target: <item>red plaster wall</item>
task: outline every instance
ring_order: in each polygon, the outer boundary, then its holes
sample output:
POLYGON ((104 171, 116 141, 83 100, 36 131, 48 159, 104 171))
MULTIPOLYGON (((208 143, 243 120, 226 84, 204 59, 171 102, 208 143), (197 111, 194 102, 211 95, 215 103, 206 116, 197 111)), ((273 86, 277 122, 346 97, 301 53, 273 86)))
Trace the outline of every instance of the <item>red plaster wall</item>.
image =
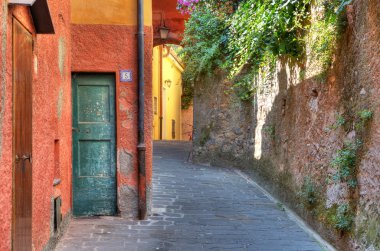
MULTIPOLYGON (((133 170, 124 176, 120 171, 120 159, 117 160, 118 166, 117 178, 118 188, 125 185, 137 192, 138 186, 137 146, 138 142, 137 125, 138 119, 137 56, 137 27, 133 26, 111 25, 72 25, 72 72, 107 72, 116 74, 116 87, 117 141, 117 152, 127 152, 133 155, 133 170), (133 74, 133 83, 120 83, 119 78, 119 70, 126 69, 132 70, 133 74)), ((145 27, 145 82, 146 86, 145 91, 145 137, 147 149, 146 156, 146 172, 147 186, 149 190, 151 186, 152 162, 152 130, 151 126, 152 122, 152 64, 153 42, 152 27, 145 27)), ((136 215, 138 212, 131 212, 136 215)))
POLYGON ((71 157, 71 92, 70 53, 71 48, 70 23, 70 8, 69 1, 60 0, 58 1, 49 1, 49 6, 55 30, 55 35, 37 35, 35 42, 35 53, 38 59, 37 67, 36 80, 34 84, 33 116, 33 124, 34 130, 33 141, 34 147, 33 152, 34 160, 33 167, 35 171, 33 175, 33 244, 37 251, 43 249, 42 248, 50 238, 52 198, 61 194, 62 204, 62 213, 64 217, 71 209, 71 168, 72 164, 71 157), (59 140, 59 159, 60 177, 55 177, 55 166, 54 148, 55 140, 59 140), (54 178, 61 178, 61 184, 54 189, 53 184, 54 178))
POLYGON ((0 61, 1 72, 0 73, 0 130, 0 192, 0 238, 0 249, 5 251, 10 250, 11 242, 11 233, 12 201, 12 178, 11 157, 12 145, 10 144, 12 135, 11 126, 11 93, 7 90, 11 87, 9 82, 10 76, 9 69, 6 68, 6 61, 7 57, 4 53, 7 45, 7 37, 6 2, 7 1, 1 0, 0 13, 1 22, 0 31, 1 40, 0 61))
MULTIPOLYGON (((26 28, 33 33, 34 41, 33 98, 33 162, 32 166, 33 172, 33 183, 32 234, 34 250, 42 250, 51 237, 52 217, 52 200, 55 194, 62 194, 63 210, 64 217, 71 209, 71 105, 70 48, 70 8, 68 1, 60 0, 58 1, 49 1, 49 6, 55 29, 55 35, 36 35, 34 30, 29 11, 27 7, 16 6, 8 7, 9 12, 6 18, 6 41, 7 45, 6 56, 2 55, 1 59, 6 59, 6 71, 4 112, 0 128, 2 135, 0 158, 0 187, 2 193, 0 197, 0 250, 11 250, 12 195, 12 16, 16 17, 26 28), (54 191, 53 185, 55 164, 54 155, 54 142, 56 138, 60 140, 60 170, 62 182, 59 188, 54 191), (64 40, 65 48, 59 53, 59 39, 64 40), (58 110, 61 111, 58 117, 58 110), (59 59, 61 63, 61 71, 59 59)), ((1 8, 0 16, 6 15, 1 8)), ((3 82, 1 82, 2 90, 4 90, 3 82)), ((3 4, 5 11, 7 6, 3 4)), ((0 32, 4 32, 3 26, 0 32)))

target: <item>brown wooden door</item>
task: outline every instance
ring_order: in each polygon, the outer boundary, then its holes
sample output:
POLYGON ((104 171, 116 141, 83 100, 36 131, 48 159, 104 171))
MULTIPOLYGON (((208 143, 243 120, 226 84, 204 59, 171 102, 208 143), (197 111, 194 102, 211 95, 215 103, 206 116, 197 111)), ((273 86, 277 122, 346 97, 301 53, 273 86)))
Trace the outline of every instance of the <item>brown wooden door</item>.
POLYGON ((33 48, 33 39, 31 34, 15 19, 13 19, 13 84, 14 120, 14 186, 13 184, 14 198, 13 237, 13 250, 17 251, 22 250, 32 250, 32 161, 31 157, 32 149, 32 70, 33 48))

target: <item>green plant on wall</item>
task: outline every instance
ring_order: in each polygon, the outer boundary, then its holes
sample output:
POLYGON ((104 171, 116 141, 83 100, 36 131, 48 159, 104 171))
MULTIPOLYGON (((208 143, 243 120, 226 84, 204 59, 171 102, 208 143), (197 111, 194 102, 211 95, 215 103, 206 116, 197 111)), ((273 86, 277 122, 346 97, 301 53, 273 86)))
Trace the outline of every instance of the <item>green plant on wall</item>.
POLYGON ((315 5, 323 7, 323 12, 316 16, 315 20, 310 23, 309 32, 306 38, 306 43, 310 44, 310 53, 307 55, 310 62, 311 67, 316 67, 320 70, 316 77, 320 82, 325 82, 327 78, 328 72, 332 64, 334 52, 336 51, 337 43, 346 25, 346 16, 343 14, 345 6, 351 2, 349 1, 317 0, 315 5))
POLYGON ((336 169, 336 173, 332 177, 335 182, 346 182, 351 188, 355 188, 357 184, 356 175, 356 166, 358 150, 362 144, 359 140, 355 142, 346 142, 342 148, 337 151, 335 158, 331 161, 332 166, 336 169))
POLYGON ((276 136, 276 129, 274 125, 267 125, 269 126, 265 126, 263 129, 264 132, 271 137, 272 140, 274 140, 276 136))
POLYGON ((346 121, 342 114, 337 114, 336 116, 336 120, 333 124, 328 127, 328 129, 333 130, 335 130, 345 125, 346 123, 346 121))
POLYGON ((357 117, 355 125, 355 129, 359 130, 363 129, 366 124, 373 118, 373 112, 367 109, 363 109, 365 110, 362 110, 357 113, 357 117))
POLYGON ((273 57, 284 56, 288 56, 298 58, 302 55, 304 49, 303 41, 299 39, 300 34, 305 27, 303 24, 309 15, 308 11, 310 0, 294 1, 281 1, 283 0, 267 1, 248 0, 242 2, 236 12, 229 21, 229 31, 230 37, 229 48, 233 55, 233 64, 232 73, 238 72, 246 63, 251 64, 253 69, 258 72, 259 68, 269 62, 272 62, 273 57))
POLYGON ((211 126, 205 126, 207 127, 203 127, 201 130, 200 138, 199 143, 201 146, 205 146, 206 144, 210 139, 211 130, 211 126))
POLYGON ((192 100, 193 96, 193 90, 195 82, 203 75, 212 75, 217 68, 221 68, 225 57, 225 51, 227 37, 225 24, 222 19, 214 15, 212 11, 208 8, 197 8, 197 10, 193 12, 191 17, 186 24, 186 27, 182 44, 184 48, 181 52, 180 55, 183 60, 186 67, 182 77, 183 81, 184 90, 182 102, 183 107, 188 107, 192 100))
POLYGON ((362 110, 359 112, 358 113, 359 118, 364 122, 366 122, 372 119, 373 115, 373 112, 367 109, 363 109, 365 110, 362 110))
POLYGON ((306 208, 311 209, 315 207, 318 201, 318 192, 315 184, 312 180, 311 177, 306 177, 304 180, 304 182, 298 195, 299 195, 303 204, 306 208))
POLYGON ((327 209, 327 218, 328 222, 336 228, 336 229, 347 232, 351 231, 354 221, 354 215, 353 211, 351 207, 348 203, 344 203, 339 205, 335 204, 332 208, 327 209))
POLYGON ((185 103, 191 100, 192 94, 191 90, 193 84, 204 74, 213 74, 215 69, 222 69, 229 74, 230 79, 233 83, 233 89, 242 100, 250 100, 259 87, 252 82, 260 82, 269 75, 273 75, 275 63, 280 57, 291 58, 298 62, 304 62, 306 51, 306 43, 309 43, 311 48, 310 59, 320 65, 321 70, 320 77, 325 78, 330 67, 338 39, 345 22, 343 13, 346 5, 352 2, 347 0, 318 0, 314 1, 310 0, 242 0, 204 1, 200 0, 187 23, 183 41, 184 48, 182 55, 186 68, 183 77, 184 85, 189 87, 185 92, 185 103), (310 10, 312 5, 323 9, 323 13, 310 23, 311 17, 310 10), (250 69, 242 74, 247 77, 239 76, 246 67, 250 69))
POLYGON ((248 74, 246 75, 242 75, 244 76, 234 78, 231 90, 235 92, 239 99, 243 101, 247 101, 251 100, 254 95, 257 91, 257 87, 254 82, 253 80, 254 76, 252 74, 248 74))
MULTIPOLYGON (((362 136, 360 133, 353 141, 344 143, 342 147, 336 152, 335 156, 331 162, 332 167, 334 167, 336 171, 332 176, 332 180, 335 182, 347 184, 348 187, 351 188, 351 194, 353 194, 354 190, 357 186, 357 165, 362 147, 362 136)), ((352 206, 356 201, 351 197, 348 202, 340 205, 337 205, 327 210, 328 220, 336 229, 347 232, 351 231, 355 217, 354 211, 352 206)), ((351 122, 355 127, 355 129, 362 129, 373 117, 373 112, 367 109, 364 109, 356 113, 356 117, 351 122)), ((337 126, 341 126, 347 123, 344 119, 340 119, 339 115, 335 124, 337 126)))

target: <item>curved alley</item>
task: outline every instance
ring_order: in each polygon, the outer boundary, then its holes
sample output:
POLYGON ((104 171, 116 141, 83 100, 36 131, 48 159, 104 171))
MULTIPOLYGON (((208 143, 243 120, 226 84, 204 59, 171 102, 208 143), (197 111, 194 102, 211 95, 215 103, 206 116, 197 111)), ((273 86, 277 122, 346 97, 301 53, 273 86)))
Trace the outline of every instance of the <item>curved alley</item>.
POLYGON ((84 250, 110 251, 115 250, 141 251, 160 250, 196 251, 207 250, 271 250, 275 251, 284 250, 309 250, 322 250, 327 249, 290 218, 283 207, 266 196, 259 187, 237 172, 232 169, 195 165, 187 162, 190 150, 190 144, 183 142, 156 142, 154 148, 153 202, 152 215, 145 221, 132 221, 116 217, 85 218, 73 219, 57 248, 58 251, 84 250))

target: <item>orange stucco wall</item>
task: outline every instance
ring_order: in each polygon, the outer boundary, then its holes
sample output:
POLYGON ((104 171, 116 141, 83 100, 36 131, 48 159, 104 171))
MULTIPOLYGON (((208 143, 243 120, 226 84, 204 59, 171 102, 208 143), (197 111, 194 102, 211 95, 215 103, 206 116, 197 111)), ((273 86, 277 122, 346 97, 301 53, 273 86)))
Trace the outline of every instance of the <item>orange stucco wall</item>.
MULTIPOLYGON (((137 10, 137 0, 114 0, 110 1, 100 0, 71 0, 72 8, 72 23, 77 24, 102 24, 125 25, 137 25, 137 20, 136 16, 137 10)), ((144 22, 146 26, 152 26, 152 0, 144 0, 144 22)))
MULTIPOLYGON (((33 101, 33 191, 32 226, 33 250, 42 250, 49 245, 52 235, 52 201, 57 195, 62 197, 62 213, 65 218, 70 217, 72 201, 72 137, 71 72, 110 72, 116 74, 117 143, 119 210, 127 216, 135 217, 137 213, 137 194, 138 190, 137 165, 137 42, 136 34, 137 30, 136 24, 72 24, 70 1, 63 0, 49 1, 49 7, 55 30, 55 35, 41 35, 35 33, 28 6, 8 6, 5 0, 0 0, 0 73, 0 191, 0 250, 9 251, 12 247, 12 181, 13 169, 12 164, 13 154, 12 77, 12 17, 16 17, 34 36, 33 101), (122 69, 132 69, 134 76, 133 83, 120 83, 118 71, 122 69), (61 179, 61 184, 53 188, 53 182, 56 177, 61 179), (58 164, 55 158, 55 151, 57 144, 59 148, 59 159, 58 164), (130 162, 125 162, 131 155, 130 162), (59 170, 54 169, 58 165, 59 170)), ((153 30, 147 21, 145 41, 145 81, 146 85, 145 94, 145 131, 147 148, 146 155, 146 184, 139 184, 147 190, 148 201, 150 197, 152 166, 151 121, 152 116, 151 101, 151 70, 153 30)), ((147 0, 147 9, 151 2, 147 0)))
POLYGON ((49 1, 49 7, 55 29, 55 35, 36 35, 28 7, 14 6, 7 6, 6 2, 1 0, 1 25, 0 30, 2 53, 0 66, 1 72, 0 113, 0 187, 1 191, 0 202, 0 250, 11 250, 12 194, 12 176, 13 170, 12 163, 13 155, 12 122, 13 118, 12 111, 12 18, 16 18, 33 34, 34 42, 33 62, 34 62, 32 87, 33 91, 33 145, 32 154, 33 158, 32 169, 33 174, 32 201, 32 236, 33 250, 41 250, 48 244, 52 234, 52 201, 54 197, 60 195, 62 199, 62 212, 64 217, 68 216, 71 210, 71 106, 70 49, 70 10, 69 2, 62 0, 57 1, 49 1), (62 182, 58 187, 53 188, 53 181, 55 177, 55 167, 59 167, 59 171, 62 182), (57 164, 54 155, 54 143, 59 142, 60 156, 57 164))
MULTIPOLYGON (((137 150, 138 140, 137 135, 138 110, 137 47, 136 26, 118 25, 99 25, 73 24, 72 27, 72 72, 91 72, 114 73, 116 77, 117 154, 118 207, 122 216, 136 218, 138 213, 137 207, 138 193, 138 165, 137 150), (119 79, 119 70, 132 70, 133 76, 133 81, 129 83, 121 83, 119 79)), ((152 121, 152 88, 151 84, 152 80, 152 47, 153 41, 152 32, 152 28, 148 26, 145 30, 145 82, 146 86, 145 91, 145 139, 147 148, 146 155, 146 177, 147 181, 146 188, 149 195, 151 185, 152 163, 151 125, 152 121)), ((145 184, 141 184, 145 188, 145 184)))
POLYGON ((11 87, 8 82, 10 78, 10 73, 7 72, 6 61, 7 57, 6 53, 7 43, 7 5, 4 0, 1 0, 0 13, 1 22, 0 33, 1 38, 0 63, 1 75, 0 82, 0 178, 0 188, 1 192, 0 199, 0 224, 0 250, 10 250, 11 246, 11 236, 12 206, 12 171, 11 154, 12 146, 10 143, 12 139, 11 120, 12 120, 11 113, 11 102, 8 100, 12 98, 11 93, 6 89, 11 87))

